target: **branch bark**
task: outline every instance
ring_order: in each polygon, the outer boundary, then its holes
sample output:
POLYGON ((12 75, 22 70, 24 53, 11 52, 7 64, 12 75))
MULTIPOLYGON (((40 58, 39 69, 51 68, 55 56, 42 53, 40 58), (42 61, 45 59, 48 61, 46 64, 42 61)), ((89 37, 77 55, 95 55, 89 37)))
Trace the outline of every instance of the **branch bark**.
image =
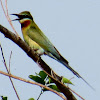
POLYGON ((57 86, 60 91, 64 94, 67 100, 77 100, 74 96, 69 89, 69 88, 59 81, 61 78, 61 77, 54 73, 53 69, 52 71, 51 68, 41 59, 42 58, 38 56, 25 42, 19 37, 12 32, 10 31, 6 28, 1 25, 0 26, 0 32, 4 34, 5 36, 6 37, 13 41, 15 43, 22 49, 23 49, 30 58, 32 58, 32 60, 34 60, 45 72, 45 73, 49 74, 48 75, 54 82, 57 86), (53 72, 53 74, 55 74, 56 77, 52 76, 51 72, 53 72))

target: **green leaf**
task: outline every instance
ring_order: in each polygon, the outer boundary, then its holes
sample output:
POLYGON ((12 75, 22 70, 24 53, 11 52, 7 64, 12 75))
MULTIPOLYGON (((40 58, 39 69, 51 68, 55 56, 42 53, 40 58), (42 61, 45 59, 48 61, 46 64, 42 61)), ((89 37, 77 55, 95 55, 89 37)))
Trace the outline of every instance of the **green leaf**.
POLYGON ((37 76, 32 75, 28 75, 30 76, 28 77, 36 82, 40 83, 44 85, 45 83, 45 81, 41 78, 37 76))
POLYGON ((74 84, 68 79, 63 77, 62 80, 63 83, 74 84))
POLYGON ((52 89, 57 91, 60 92, 60 91, 56 85, 51 85, 47 87, 53 88, 52 89))
POLYGON ((54 83, 51 79, 50 77, 49 79, 49 84, 52 83, 54 83))
POLYGON ((7 97, 5 97, 1 96, 2 100, 7 100, 7 97))
MULTIPOLYGON (((60 92, 60 91, 57 87, 56 85, 49 85, 48 87, 53 88, 51 89, 58 91, 56 92, 60 92)), ((50 91, 44 88, 42 89, 45 93, 45 91, 50 91)))
POLYGON ((44 71, 40 71, 39 74, 40 77, 44 80, 47 76, 47 75, 44 71))
POLYGON ((27 99, 30 100, 36 100, 33 98, 29 98, 31 99, 27 99))

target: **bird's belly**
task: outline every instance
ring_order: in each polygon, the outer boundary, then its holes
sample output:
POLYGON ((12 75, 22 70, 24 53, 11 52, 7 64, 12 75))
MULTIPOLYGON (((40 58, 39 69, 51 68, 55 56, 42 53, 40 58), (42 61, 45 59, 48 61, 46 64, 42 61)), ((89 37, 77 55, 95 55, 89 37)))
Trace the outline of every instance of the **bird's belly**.
POLYGON ((24 35, 24 40, 35 52, 36 50, 36 53, 40 55, 44 54, 44 49, 39 46, 36 42, 31 39, 29 38, 31 37, 25 36, 24 35))

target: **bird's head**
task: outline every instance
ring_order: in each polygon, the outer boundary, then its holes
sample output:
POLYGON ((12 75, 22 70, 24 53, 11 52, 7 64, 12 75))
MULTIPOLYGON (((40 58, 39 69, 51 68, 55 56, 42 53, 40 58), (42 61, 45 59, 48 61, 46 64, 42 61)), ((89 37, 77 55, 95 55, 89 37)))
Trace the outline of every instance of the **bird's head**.
POLYGON ((12 20, 14 21, 18 20, 21 24, 26 21, 33 21, 33 18, 29 11, 24 11, 18 14, 12 14, 10 15, 14 15, 18 17, 19 18, 12 20))

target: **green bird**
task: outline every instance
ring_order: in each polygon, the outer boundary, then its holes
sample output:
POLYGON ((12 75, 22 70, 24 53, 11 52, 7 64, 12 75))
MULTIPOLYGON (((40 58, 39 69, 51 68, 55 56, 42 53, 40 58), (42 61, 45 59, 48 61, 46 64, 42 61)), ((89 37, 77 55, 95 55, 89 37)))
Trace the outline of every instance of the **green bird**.
POLYGON ((29 11, 24 11, 18 14, 11 14, 16 16, 19 18, 14 20, 18 20, 19 21, 21 25, 21 29, 23 34, 24 41, 34 50, 35 50, 38 55, 43 55, 43 54, 47 55, 52 58, 56 60, 61 63, 76 75, 77 77, 82 79, 91 87, 76 71, 72 68, 69 66, 69 62, 62 56, 61 55, 57 49, 55 47, 50 41, 44 34, 36 24, 34 21, 32 16, 29 11))

